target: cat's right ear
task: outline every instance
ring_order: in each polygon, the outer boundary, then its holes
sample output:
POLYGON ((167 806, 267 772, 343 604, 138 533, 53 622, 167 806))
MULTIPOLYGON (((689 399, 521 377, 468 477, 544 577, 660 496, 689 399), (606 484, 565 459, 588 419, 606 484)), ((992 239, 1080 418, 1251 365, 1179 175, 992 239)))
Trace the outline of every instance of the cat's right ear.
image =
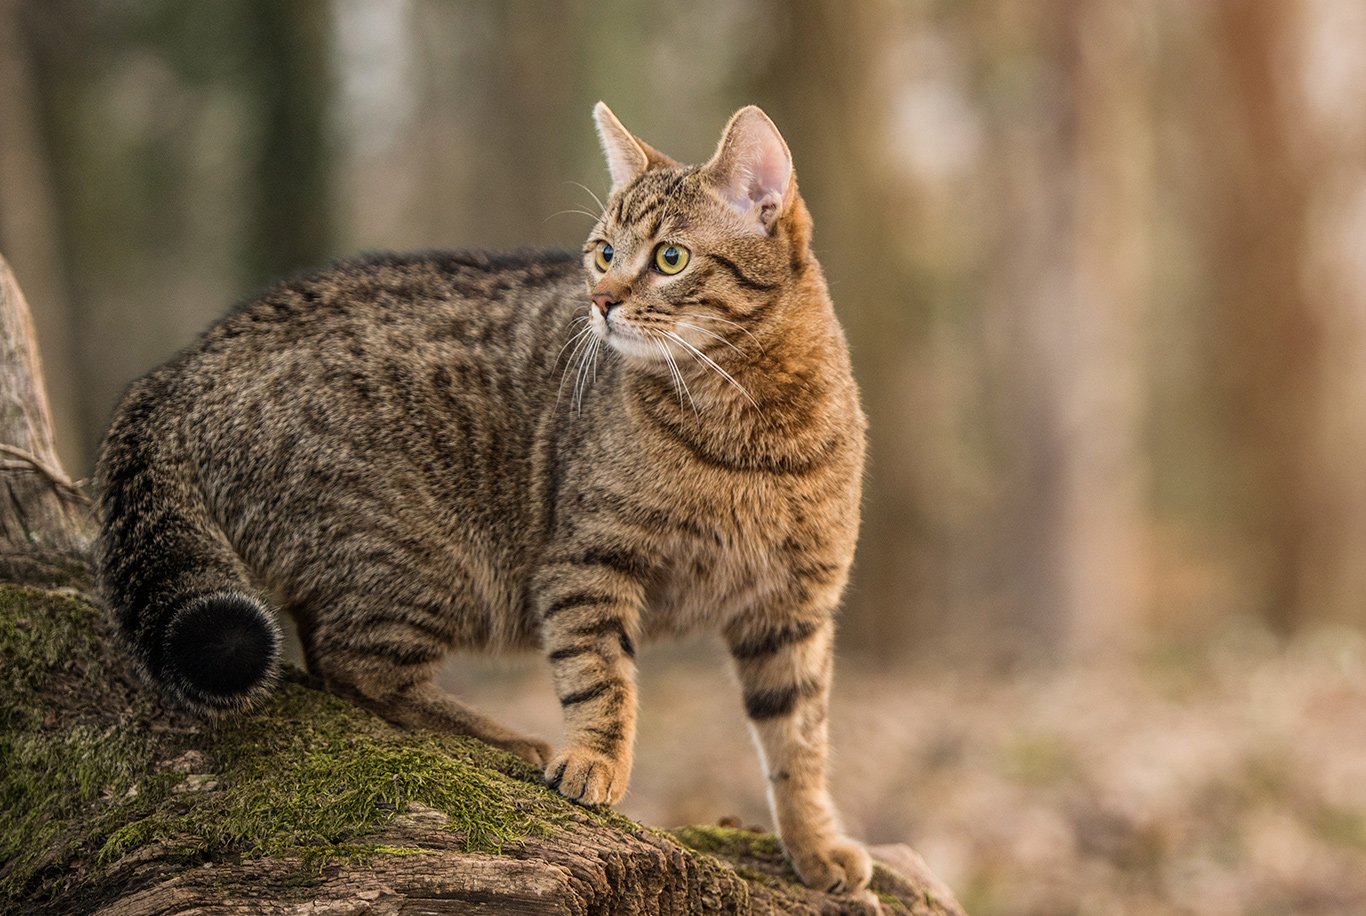
POLYGON ((770 233, 779 217, 788 209, 795 195, 795 186, 791 154, 776 126, 760 108, 752 105, 739 110, 729 122, 715 156, 704 168, 715 188, 752 230, 761 233, 770 233))
POLYGON ((626 129, 603 101, 594 106, 593 115, 612 179, 611 193, 616 193, 646 171, 651 169, 676 167, 678 163, 653 148, 626 129))

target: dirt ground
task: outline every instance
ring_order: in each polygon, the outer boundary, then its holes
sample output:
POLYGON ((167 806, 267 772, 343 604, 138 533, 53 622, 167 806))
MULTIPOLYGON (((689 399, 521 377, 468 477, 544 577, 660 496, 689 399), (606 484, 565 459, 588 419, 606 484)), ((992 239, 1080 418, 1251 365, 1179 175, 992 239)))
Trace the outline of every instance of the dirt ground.
MULTIPOLYGON (((1366 913, 1366 638, 1349 631, 1318 631, 1282 648, 1260 632, 1234 629, 1199 645, 1155 651, 1140 662, 993 677, 969 676, 943 665, 907 673, 868 670, 855 658, 841 659, 831 728, 837 753, 833 786, 851 834, 873 842, 910 842, 974 914, 1291 914, 1366 913)), ((642 652, 642 713, 633 786, 621 810, 660 827, 738 817, 746 824, 769 825, 757 755, 750 745, 738 694, 720 650, 706 641, 642 652)), ((458 694, 520 728, 557 740, 560 720, 544 665, 534 658, 503 662, 463 657, 452 660, 444 680, 458 694)))

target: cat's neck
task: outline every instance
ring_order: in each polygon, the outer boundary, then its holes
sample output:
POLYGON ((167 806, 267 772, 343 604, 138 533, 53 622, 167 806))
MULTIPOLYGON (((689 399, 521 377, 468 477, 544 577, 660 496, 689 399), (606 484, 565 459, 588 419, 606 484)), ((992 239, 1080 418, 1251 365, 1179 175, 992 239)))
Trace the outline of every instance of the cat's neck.
POLYGON ((862 433, 862 423, 843 336, 818 277, 773 303, 771 313, 728 346, 717 345, 702 355, 688 354, 677 359, 677 377, 668 366, 650 366, 629 373, 621 394, 637 417, 667 430, 700 457, 720 464, 761 469, 794 469, 810 462, 839 438, 862 433))

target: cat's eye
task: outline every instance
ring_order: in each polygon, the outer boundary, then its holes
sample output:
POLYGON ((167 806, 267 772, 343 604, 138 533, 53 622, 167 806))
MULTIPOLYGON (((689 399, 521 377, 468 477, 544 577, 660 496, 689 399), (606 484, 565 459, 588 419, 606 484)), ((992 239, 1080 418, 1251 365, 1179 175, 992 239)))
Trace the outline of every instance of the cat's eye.
POLYGON ((687 264, 690 258, 690 253, 688 249, 682 246, 667 243, 663 243, 656 248, 654 259, 655 266, 660 272, 670 275, 679 273, 687 264))
POLYGON ((595 265, 601 272, 607 272, 614 254, 613 246, 605 242, 601 242, 595 249, 594 254, 595 265))

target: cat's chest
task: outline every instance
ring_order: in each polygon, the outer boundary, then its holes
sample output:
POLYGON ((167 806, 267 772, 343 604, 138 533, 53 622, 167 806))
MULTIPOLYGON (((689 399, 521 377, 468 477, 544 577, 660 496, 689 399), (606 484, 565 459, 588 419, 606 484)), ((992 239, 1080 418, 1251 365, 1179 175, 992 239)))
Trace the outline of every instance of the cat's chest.
POLYGON ((666 561, 649 590, 643 621, 647 635, 676 635, 716 626, 750 606, 786 574, 780 547, 786 535, 787 507, 781 494, 731 489, 714 493, 710 510, 691 520, 667 546, 666 561))

